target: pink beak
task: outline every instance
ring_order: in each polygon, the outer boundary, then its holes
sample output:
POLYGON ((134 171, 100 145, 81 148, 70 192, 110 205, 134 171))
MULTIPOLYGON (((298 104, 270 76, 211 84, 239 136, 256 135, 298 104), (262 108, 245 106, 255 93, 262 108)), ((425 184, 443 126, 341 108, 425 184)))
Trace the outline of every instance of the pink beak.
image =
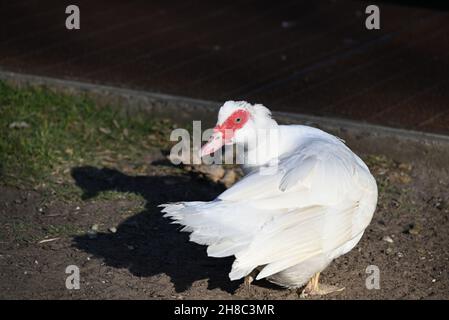
POLYGON ((211 154, 215 152, 221 148, 224 144, 224 140, 221 132, 215 132, 210 138, 208 142, 201 148, 201 157, 211 154))

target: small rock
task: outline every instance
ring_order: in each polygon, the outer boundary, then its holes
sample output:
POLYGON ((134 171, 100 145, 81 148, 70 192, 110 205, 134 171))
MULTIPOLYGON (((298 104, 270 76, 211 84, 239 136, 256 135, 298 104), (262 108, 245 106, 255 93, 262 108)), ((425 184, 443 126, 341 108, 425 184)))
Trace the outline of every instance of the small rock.
POLYGON ((433 202, 433 206, 437 209, 440 210, 444 209, 445 205, 445 204, 444 200, 440 197, 433 199, 435 201, 431 201, 433 202))
POLYGON ((112 132, 111 131, 109 128, 106 128, 100 127, 99 130, 101 132, 108 135, 112 132))
POLYGON ((398 251, 397 255, 400 259, 401 258, 405 255, 403 253, 399 252, 398 251))
POLYGON ((118 230, 114 227, 112 227, 108 229, 111 233, 116 233, 117 231, 118 230))
POLYGON ((228 170, 220 181, 222 183, 228 188, 230 187, 236 182, 237 176, 236 172, 233 170, 228 170))
POLYGON ((29 126, 29 124, 23 121, 18 121, 20 122, 12 122, 9 126, 10 129, 19 129, 28 128, 29 126))
POLYGON ((94 224, 93 226, 92 224, 91 230, 94 231, 98 231, 99 227, 99 225, 98 224, 94 224))
POLYGON ((400 163, 398 167, 399 169, 410 172, 412 169, 412 165, 407 163, 400 163))
POLYGON ((74 209, 76 210, 80 210, 80 207, 78 206, 74 209))
POLYGON ((389 255, 393 252, 392 248, 387 248, 386 250, 386 254, 389 255))
POLYGON ((436 281, 436 279, 432 279, 432 283, 435 283, 436 281))
POLYGON ((417 235, 420 233, 420 226, 412 223, 413 224, 409 224, 403 232, 404 233, 406 234, 417 235))
POLYGON ((381 239, 384 241, 389 243, 393 243, 395 241, 389 236, 385 236, 381 239))
POLYGON ((201 165, 196 167, 196 171, 197 171, 204 174, 205 175, 215 183, 219 181, 220 179, 224 177, 225 173, 225 171, 223 167, 219 165, 201 165))

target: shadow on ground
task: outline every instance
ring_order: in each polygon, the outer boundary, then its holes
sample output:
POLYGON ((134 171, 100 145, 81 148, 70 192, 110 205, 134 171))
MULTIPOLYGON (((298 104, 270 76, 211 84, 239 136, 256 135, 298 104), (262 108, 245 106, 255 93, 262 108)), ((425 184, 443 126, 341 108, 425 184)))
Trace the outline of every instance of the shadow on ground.
POLYGON ((107 265, 117 268, 128 268, 133 275, 143 277, 165 274, 169 276, 177 292, 182 292, 189 288, 196 280, 208 279, 208 289, 219 288, 232 294, 238 287, 240 282, 231 282, 228 277, 233 258, 217 259, 207 257, 205 247, 194 244, 188 241, 188 234, 179 232, 180 226, 172 224, 168 219, 163 218, 158 205, 165 202, 201 200, 207 201, 214 198, 223 191, 222 187, 195 176, 129 176, 113 169, 101 169, 87 166, 74 168, 71 173, 77 184, 83 191, 83 199, 95 197, 99 192, 110 190, 135 193, 144 197, 146 201, 145 210, 127 219, 118 226, 116 233, 99 233, 95 239, 91 239, 86 235, 75 237, 74 242, 76 247, 104 260, 107 265))

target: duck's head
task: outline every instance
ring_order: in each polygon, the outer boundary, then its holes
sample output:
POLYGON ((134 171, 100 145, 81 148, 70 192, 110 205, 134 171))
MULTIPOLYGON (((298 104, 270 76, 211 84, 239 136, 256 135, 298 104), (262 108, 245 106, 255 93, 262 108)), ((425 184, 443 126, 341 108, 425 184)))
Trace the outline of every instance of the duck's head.
POLYGON ((208 155, 218 150, 224 145, 241 144, 247 146, 256 140, 258 130, 263 129, 269 129, 278 124, 271 118, 271 113, 269 109, 262 105, 258 104, 253 105, 244 101, 226 101, 220 109, 218 115, 218 120, 213 133, 208 142, 201 148, 201 156, 208 155))

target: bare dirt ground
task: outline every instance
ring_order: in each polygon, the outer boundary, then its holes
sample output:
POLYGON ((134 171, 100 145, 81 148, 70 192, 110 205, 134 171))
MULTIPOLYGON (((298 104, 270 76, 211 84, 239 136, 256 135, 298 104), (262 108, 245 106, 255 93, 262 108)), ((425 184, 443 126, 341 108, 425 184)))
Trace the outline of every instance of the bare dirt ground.
MULTIPOLYGON (((171 120, 136 112, 124 115, 124 108, 115 109, 100 105, 82 95, 63 95, 41 88, 17 88, 0 81, 0 299, 299 299, 297 292, 277 287, 265 281, 256 281, 249 292, 240 281, 230 281, 228 277, 233 258, 219 259, 207 257, 205 248, 188 241, 188 234, 179 232, 180 227, 163 218, 158 204, 174 201, 212 200, 235 180, 232 173, 239 173, 234 167, 183 167, 171 165, 166 156, 172 144, 169 140, 170 132, 179 125, 171 120), (80 270, 80 290, 66 289, 66 267, 76 265, 80 270)), ((378 208, 360 243, 348 254, 337 259, 322 273, 321 282, 347 288, 342 292, 322 297, 326 299, 449 299, 449 176, 447 162, 448 148, 439 148, 419 140, 417 144, 392 135, 382 138, 373 132, 351 133, 346 128, 336 133, 348 140, 348 145, 366 161, 377 181, 379 189, 378 208), (367 266, 376 265, 380 271, 380 289, 366 289, 367 266)))
MULTIPOLYGON (((43 191, 5 185, 0 186, 0 223, 2 230, 0 241, 0 298, 9 299, 190 299, 298 299, 297 292, 280 288, 263 281, 256 281, 249 293, 240 281, 231 282, 227 277, 233 259, 208 258, 204 247, 188 242, 188 234, 179 232, 179 226, 173 225, 163 218, 157 205, 165 202, 185 200, 210 200, 226 188, 195 172, 172 167, 161 153, 156 152, 145 166, 139 168, 139 173, 124 173, 123 165, 113 168, 86 166, 71 167, 70 178, 66 183, 82 191, 81 201, 63 200, 43 191), (68 290, 65 286, 67 265, 77 265, 81 271, 81 290, 68 290)), ((380 194, 379 205, 371 224, 359 244, 348 254, 335 260, 324 272, 321 279, 326 283, 345 287, 344 292, 328 295, 324 299, 392 299, 449 298, 449 205, 447 172, 415 163, 399 163, 381 156, 363 155, 378 180, 380 194), (364 283, 368 275, 365 271, 368 265, 377 265, 381 271, 380 289, 368 290, 364 283)))

